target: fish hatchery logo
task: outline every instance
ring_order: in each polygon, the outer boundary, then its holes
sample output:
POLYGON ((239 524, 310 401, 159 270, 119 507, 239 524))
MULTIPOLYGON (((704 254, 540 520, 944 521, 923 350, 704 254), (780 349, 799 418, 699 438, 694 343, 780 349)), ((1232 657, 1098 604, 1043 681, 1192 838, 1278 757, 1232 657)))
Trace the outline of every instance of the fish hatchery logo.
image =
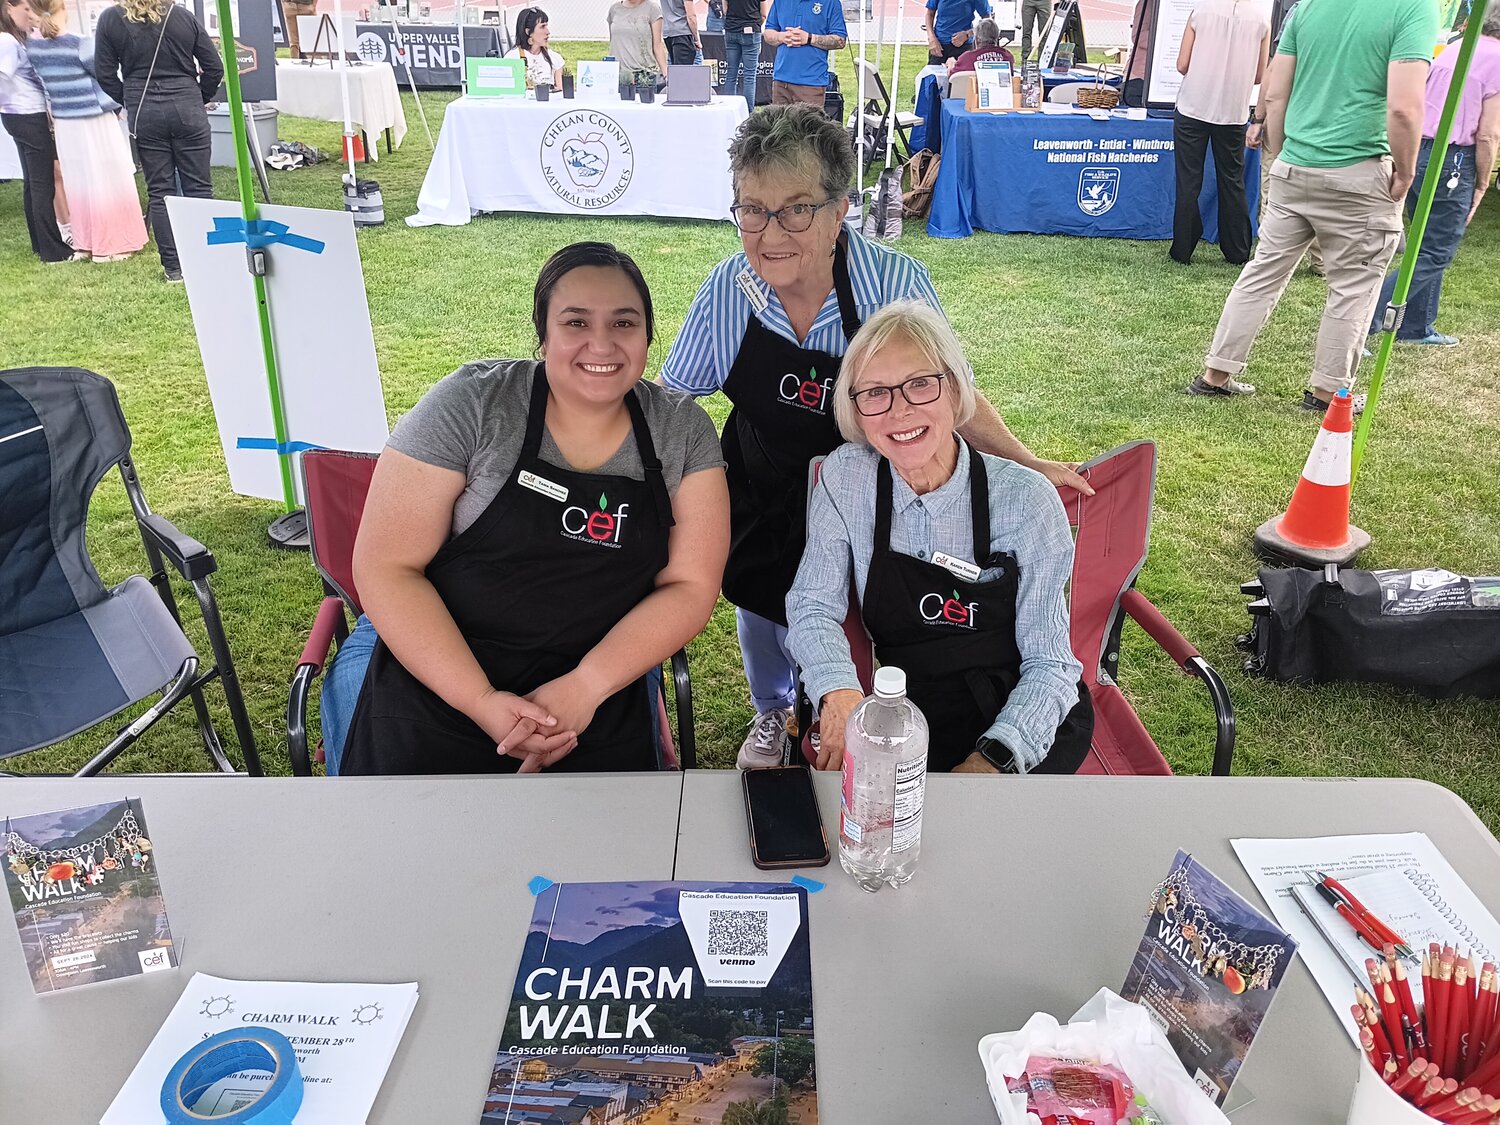
POLYGON ((544 132, 540 148, 540 169, 549 187, 568 204, 584 210, 598 210, 620 200, 632 183, 634 168, 634 150, 628 135, 614 119, 598 111, 578 110, 559 115, 544 132))
POLYGON ((1106 167, 1102 168, 1084 168, 1080 173, 1077 201, 1080 210, 1092 217, 1103 215, 1112 209, 1119 197, 1121 178, 1120 168, 1106 167))

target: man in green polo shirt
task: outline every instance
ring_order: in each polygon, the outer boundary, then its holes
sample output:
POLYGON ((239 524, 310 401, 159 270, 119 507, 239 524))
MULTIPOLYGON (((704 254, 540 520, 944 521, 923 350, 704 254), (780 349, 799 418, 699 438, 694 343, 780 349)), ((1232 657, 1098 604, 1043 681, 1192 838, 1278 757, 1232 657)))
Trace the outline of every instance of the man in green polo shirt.
POLYGON ((1263 142, 1266 158, 1277 156, 1270 174, 1273 186, 1262 220, 1258 248, 1229 295, 1202 373, 1188 388, 1190 393, 1214 396, 1250 395, 1255 388, 1234 378, 1245 370, 1248 353, 1314 236, 1321 242, 1329 287, 1304 408, 1322 412, 1338 389, 1351 387, 1382 279, 1400 238, 1402 201, 1413 180, 1424 115, 1424 86, 1440 27, 1437 0, 1302 0, 1285 27, 1249 142, 1263 142))

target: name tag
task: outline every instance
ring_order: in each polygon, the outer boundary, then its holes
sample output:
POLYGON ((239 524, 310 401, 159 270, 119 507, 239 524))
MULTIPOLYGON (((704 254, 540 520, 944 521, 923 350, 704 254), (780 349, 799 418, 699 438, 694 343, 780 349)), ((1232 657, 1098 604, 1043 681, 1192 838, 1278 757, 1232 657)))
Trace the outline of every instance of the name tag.
POLYGON ((566 501, 569 496, 569 491, 566 487, 541 477, 524 469, 518 476, 518 481, 521 486, 560 502, 566 501))
POLYGON ((977 581, 981 573, 980 567, 942 552, 935 552, 932 558, 932 562, 948 570, 961 579, 968 581, 977 581))
POLYGON ((769 303, 766 297, 760 289, 753 269, 747 266, 736 278, 737 284, 750 302, 755 313, 759 314, 766 310, 769 303))

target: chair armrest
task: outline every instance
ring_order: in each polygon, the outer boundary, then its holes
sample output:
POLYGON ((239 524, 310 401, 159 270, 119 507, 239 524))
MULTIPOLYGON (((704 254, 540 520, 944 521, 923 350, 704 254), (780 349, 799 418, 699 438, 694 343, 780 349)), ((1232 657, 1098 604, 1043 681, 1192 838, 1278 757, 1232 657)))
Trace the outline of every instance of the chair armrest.
POLYGON ((678 719, 678 748, 679 770, 697 769, 696 743, 692 690, 686 649, 680 649, 671 657, 675 706, 678 719))
POLYGON ((286 713, 289 755, 294 776, 313 776, 307 736, 307 706, 313 681, 321 673, 339 624, 343 621, 344 605, 339 597, 329 596, 323 599, 291 682, 286 713))
POLYGON ((218 566, 211 551, 201 543, 178 530, 169 520, 158 514, 149 514, 139 519, 142 532, 168 559, 183 578, 189 581, 196 581, 215 572, 218 566))
POLYGON ((1213 769, 1214 776, 1229 776, 1232 770, 1232 762, 1236 733, 1234 709, 1226 686, 1217 672, 1149 600, 1137 590, 1131 588, 1121 599, 1122 608, 1185 672, 1202 680, 1207 688, 1214 708, 1217 728, 1213 769))

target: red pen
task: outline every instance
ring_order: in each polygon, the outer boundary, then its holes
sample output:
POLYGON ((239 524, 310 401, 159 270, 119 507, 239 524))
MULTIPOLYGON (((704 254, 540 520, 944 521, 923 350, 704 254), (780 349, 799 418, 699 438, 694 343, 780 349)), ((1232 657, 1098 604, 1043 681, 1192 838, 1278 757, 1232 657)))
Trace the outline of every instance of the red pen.
POLYGON ((1371 912, 1337 880, 1320 872, 1315 873, 1320 881, 1344 899, 1354 913, 1364 921, 1377 938, 1376 942, 1377 948, 1391 942, 1404 955, 1411 955, 1411 951, 1402 938, 1392 929, 1371 912))

